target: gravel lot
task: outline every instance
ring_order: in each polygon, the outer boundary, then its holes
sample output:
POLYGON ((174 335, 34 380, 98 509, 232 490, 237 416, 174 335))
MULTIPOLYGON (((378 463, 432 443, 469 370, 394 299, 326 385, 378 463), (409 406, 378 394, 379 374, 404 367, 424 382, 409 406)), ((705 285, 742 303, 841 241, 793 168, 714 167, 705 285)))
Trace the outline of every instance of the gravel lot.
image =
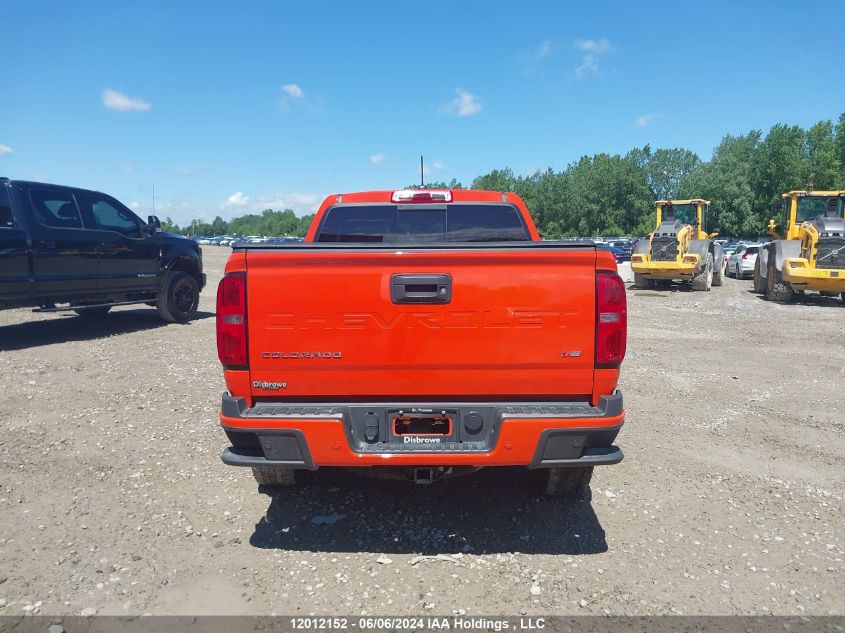
POLYGON ((214 343, 214 293, 229 249, 204 247, 208 281, 197 321, 185 326, 160 324, 153 309, 118 309, 100 325, 88 325, 71 315, 37 315, 24 310, 0 311, 0 420, 0 613, 76 614, 94 608, 101 614, 353 614, 456 613, 479 614, 842 614, 845 610, 843 499, 845 436, 845 308, 838 300, 818 299, 787 306, 766 303, 750 292, 750 281, 730 280, 709 292, 629 290, 629 351, 621 379, 629 419, 618 440, 627 457, 620 465, 596 470, 591 501, 573 505, 527 496, 522 473, 490 470, 427 488, 363 479, 341 472, 321 471, 315 485, 271 497, 258 492, 250 471, 223 466, 218 457, 226 442, 215 416, 223 384, 214 343))

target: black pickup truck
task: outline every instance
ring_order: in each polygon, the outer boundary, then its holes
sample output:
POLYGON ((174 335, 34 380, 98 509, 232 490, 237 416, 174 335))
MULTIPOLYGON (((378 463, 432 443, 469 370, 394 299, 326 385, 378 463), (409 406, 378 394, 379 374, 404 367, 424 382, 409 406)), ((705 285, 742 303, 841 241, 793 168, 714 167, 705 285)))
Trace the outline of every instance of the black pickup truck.
POLYGON ((152 215, 146 224, 122 203, 103 193, 71 187, 0 178, 0 308, 34 307, 39 311, 75 310, 81 317, 103 317, 113 306, 139 303, 154 306, 165 321, 184 323, 194 318, 205 281, 200 248, 193 240, 161 231, 160 221, 152 215))

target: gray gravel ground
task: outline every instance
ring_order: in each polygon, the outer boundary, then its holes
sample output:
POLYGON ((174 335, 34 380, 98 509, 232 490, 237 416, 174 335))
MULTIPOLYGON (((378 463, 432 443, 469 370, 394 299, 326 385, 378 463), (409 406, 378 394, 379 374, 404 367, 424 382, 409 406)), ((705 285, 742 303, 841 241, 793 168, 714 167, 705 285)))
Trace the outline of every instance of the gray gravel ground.
POLYGON ((327 614, 465 613, 470 614, 841 614, 845 611, 843 521, 845 374, 844 308, 838 300, 818 299, 787 306, 767 303, 750 293, 750 282, 731 280, 709 292, 629 290, 629 352, 621 378, 629 420, 618 439, 627 456, 621 465, 596 470, 591 501, 572 505, 529 495, 524 473, 494 469, 427 488, 363 479, 341 472, 321 471, 315 485, 271 497, 259 493, 249 471, 225 467, 217 457, 226 444, 215 414, 223 384, 214 344, 214 293, 229 249, 204 248, 209 281, 197 320, 187 326, 161 325, 153 309, 118 309, 99 325, 84 324, 76 316, 38 315, 24 310, 0 311, 0 420, 0 613, 99 614, 327 614))

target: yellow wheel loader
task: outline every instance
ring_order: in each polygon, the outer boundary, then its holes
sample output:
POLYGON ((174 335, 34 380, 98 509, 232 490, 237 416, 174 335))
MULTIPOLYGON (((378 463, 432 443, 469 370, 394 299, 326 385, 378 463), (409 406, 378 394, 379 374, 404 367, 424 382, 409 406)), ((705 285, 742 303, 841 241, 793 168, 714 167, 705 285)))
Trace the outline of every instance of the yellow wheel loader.
POLYGON ((798 294, 802 294, 806 291, 815 291, 832 296, 840 294, 845 303, 845 191, 814 191, 809 186, 807 191, 792 191, 782 194, 781 222, 769 221, 768 232, 775 240, 760 248, 754 271, 754 290, 772 301, 789 302, 798 294))
POLYGON ((690 281, 693 290, 709 291, 712 286, 721 286, 725 273, 722 246, 712 240, 718 233, 707 233, 705 226, 710 210, 710 202, 704 199, 660 200, 655 203, 656 217, 656 229, 645 239, 640 240, 632 256, 632 268, 637 289, 654 287, 659 280, 675 280, 690 281))

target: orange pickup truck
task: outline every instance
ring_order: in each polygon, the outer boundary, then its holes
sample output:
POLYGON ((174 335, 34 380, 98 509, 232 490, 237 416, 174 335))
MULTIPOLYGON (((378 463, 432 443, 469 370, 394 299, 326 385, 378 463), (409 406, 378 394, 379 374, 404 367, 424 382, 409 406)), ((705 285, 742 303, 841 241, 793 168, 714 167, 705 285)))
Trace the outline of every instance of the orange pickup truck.
POLYGON ((626 347, 626 292, 610 251, 587 240, 542 241, 522 200, 516 194, 474 190, 408 190, 334 194, 323 201, 303 244, 236 244, 217 294, 217 343, 228 392, 223 393, 220 420, 231 444, 221 455, 227 465, 251 467, 259 485, 294 486, 319 467, 346 467, 369 475, 398 476, 421 484, 488 466, 509 466, 535 469, 545 493, 577 498, 586 492, 594 466, 619 463, 624 455, 613 443, 624 421, 623 397, 616 387, 626 347))

